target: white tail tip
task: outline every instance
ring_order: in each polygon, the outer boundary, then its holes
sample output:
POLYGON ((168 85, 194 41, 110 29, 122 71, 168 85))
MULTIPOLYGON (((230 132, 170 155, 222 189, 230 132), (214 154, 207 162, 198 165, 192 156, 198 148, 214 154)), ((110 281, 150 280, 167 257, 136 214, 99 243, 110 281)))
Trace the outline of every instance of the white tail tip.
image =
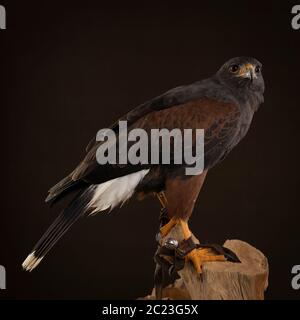
POLYGON ((25 260, 22 265, 23 269, 30 272, 35 268, 37 267, 37 266, 43 258, 44 257, 38 258, 35 255, 35 251, 32 252, 32 253, 28 255, 28 256, 25 260))

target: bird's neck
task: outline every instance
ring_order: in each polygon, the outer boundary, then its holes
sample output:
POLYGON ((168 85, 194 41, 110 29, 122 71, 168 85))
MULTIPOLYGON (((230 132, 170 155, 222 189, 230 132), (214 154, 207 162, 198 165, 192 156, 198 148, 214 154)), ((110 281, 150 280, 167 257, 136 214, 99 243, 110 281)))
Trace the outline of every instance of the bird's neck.
POLYGON ((255 112, 257 111, 259 107, 264 101, 263 93, 249 89, 250 88, 245 88, 243 93, 241 95, 241 99, 240 103, 243 105, 247 104, 253 112, 255 112))
POLYGON ((233 101, 237 101, 242 108, 246 106, 249 110, 249 107, 253 112, 257 111, 260 105, 264 102, 263 91, 255 90, 252 88, 247 86, 239 87, 234 87, 230 86, 227 82, 222 80, 220 77, 216 76, 215 75, 214 80, 224 87, 228 88, 228 93, 231 97, 233 101))

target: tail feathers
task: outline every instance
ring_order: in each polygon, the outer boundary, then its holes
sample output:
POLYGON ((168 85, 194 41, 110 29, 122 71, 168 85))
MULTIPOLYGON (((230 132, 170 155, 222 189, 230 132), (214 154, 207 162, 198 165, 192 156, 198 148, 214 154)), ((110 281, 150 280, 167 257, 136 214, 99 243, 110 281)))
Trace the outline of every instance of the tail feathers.
POLYGON ((95 213, 109 209, 111 210, 120 205, 126 202, 134 193, 137 186, 149 171, 149 169, 145 169, 140 171, 123 176, 92 187, 91 189, 93 193, 91 200, 87 206, 93 211, 89 214, 95 214, 95 213))
POLYGON ((47 197, 45 200, 46 203, 50 203, 52 205, 55 203, 64 196, 83 187, 85 184, 84 182, 80 180, 76 180, 74 181, 71 176, 71 174, 63 179, 58 183, 51 188, 47 197))
MULTIPOLYGON (((108 181, 102 184, 96 185, 92 185, 88 187, 84 186, 80 186, 82 189, 70 204, 56 219, 39 241, 22 265, 25 270, 32 271, 41 261, 48 252, 65 233, 79 218, 85 214, 91 214, 108 209, 112 209, 118 205, 121 205, 129 199, 134 193, 137 186, 149 171, 149 169, 146 169, 108 181)), ((50 193, 61 192, 61 190, 69 190, 64 187, 70 183, 68 179, 67 179, 59 185, 56 186, 50 189, 50 193)))
POLYGON ((32 271, 40 262, 43 258, 44 257, 38 258, 35 255, 35 251, 32 252, 32 253, 28 255, 28 256, 23 263, 22 266, 26 271, 32 271))
POLYGON ((26 271, 32 271, 41 261, 44 257, 57 242, 66 232, 80 217, 84 215, 87 205, 90 200, 89 194, 87 190, 77 195, 67 208, 60 214, 42 237, 28 256, 23 263, 22 266, 26 271))

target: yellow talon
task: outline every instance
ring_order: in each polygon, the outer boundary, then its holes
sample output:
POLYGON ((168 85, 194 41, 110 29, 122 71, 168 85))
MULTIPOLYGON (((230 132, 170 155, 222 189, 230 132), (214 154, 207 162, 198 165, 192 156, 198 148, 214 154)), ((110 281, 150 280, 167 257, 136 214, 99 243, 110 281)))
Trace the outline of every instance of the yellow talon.
MULTIPOLYGON (((222 255, 214 255, 211 249, 207 248, 201 248, 199 249, 194 249, 186 255, 186 260, 190 260, 193 264, 195 268, 197 273, 202 274, 202 266, 204 262, 215 261, 226 261, 226 258, 222 255)), ((176 224, 180 223, 185 241, 190 238, 192 234, 189 228, 186 220, 181 219, 173 217, 167 224, 160 228, 160 233, 162 237, 166 236, 176 224)), ((160 201, 163 208, 165 208, 167 204, 167 200, 163 192, 156 195, 160 201)))
MULTIPOLYGON (((191 261, 193 264, 195 268, 197 273, 201 274, 202 272, 202 268, 203 262, 214 261, 226 261, 226 258, 222 255, 213 255, 210 249, 203 248, 201 249, 195 249, 191 251, 191 252, 187 254, 186 259, 191 261)), ((180 222, 184 236, 185 240, 189 239, 191 236, 191 232, 188 226, 188 225, 187 221, 180 219, 180 222)))
POLYGON ((191 261, 193 264, 195 268, 197 273, 201 274, 202 272, 202 266, 204 262, 222 261, 226 261, 225 257, 222 255, 217 255, 209 254, 209 252, 212 252, 208 249, 193 249, 188 255, 187 253, 186 259, 191 261))
POLYGON ((160 228, 160 232, 162 237, 165 237, 178 222, 178 220, 174 218, 171 218, 169 222, 162 227, 160 228))

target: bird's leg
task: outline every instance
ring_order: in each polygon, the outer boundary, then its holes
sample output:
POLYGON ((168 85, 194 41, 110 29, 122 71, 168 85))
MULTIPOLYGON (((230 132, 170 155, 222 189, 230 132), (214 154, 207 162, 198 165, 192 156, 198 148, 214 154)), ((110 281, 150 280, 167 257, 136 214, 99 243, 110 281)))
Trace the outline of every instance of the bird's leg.
MULTIPOLYGON (((186 260, 190 260, 193 264, 198 274, 202 274, 202 266, 204 262, 213 261, 225 261, 227 260, 224 255, 220 254, 215 254, 211 248, 196 248, 191 251, 185 256, 186 260)), ((181 226, 184 238, 184 240, 188 240, 191 238, 192 234, 188 226, 187 220, 176 217, 172 217, 169 221, 160 228, 160 237, 165 237, 171 230, 174 226, 178 224, 181 226)), ((168 201, 163 191, 156 194, 162 206, 162 210, 166 210, 167 205, 168 201)))
MULTIPOLYGON (((169 221, 160 228, 160 233, 161 237, 165 237, 178 222, 178 219, 174 218, 171 218, 169 221)), ((162 208, 162 210, 166 210, 167 204, 167 199, 165 195, 164 191, 160 191, 162 192, 156 193, 156 195, 161 204, 162 208)))
POLYGON ((171 218, 169 222, 160 228, 160 231, 161 237, 165 237, 178 222, 178 221, 175 217, 171 218))
POLYGON ((165 194, 164 191, 160 191, 162 192, 156 193, 156 195, 161 204, 162 208, 166 208, 167 204, 167 202, 168 202, 165 194))
MULTIPOLYGON (((226 261, 226 258, 222 255, 213 255, 210 249, 204 248, 200 248, 202 249, 194 249, 186 255, 186 260, 191 260, 197 272, 197 273, 201 274, 202 272, 202 266, 203 262, 214 261, 226 261)), ((192 235, 187 222, 186 220, 180 219, 179 222, 181 226, 185 240, 188 240, 191 236, 192 235)))

